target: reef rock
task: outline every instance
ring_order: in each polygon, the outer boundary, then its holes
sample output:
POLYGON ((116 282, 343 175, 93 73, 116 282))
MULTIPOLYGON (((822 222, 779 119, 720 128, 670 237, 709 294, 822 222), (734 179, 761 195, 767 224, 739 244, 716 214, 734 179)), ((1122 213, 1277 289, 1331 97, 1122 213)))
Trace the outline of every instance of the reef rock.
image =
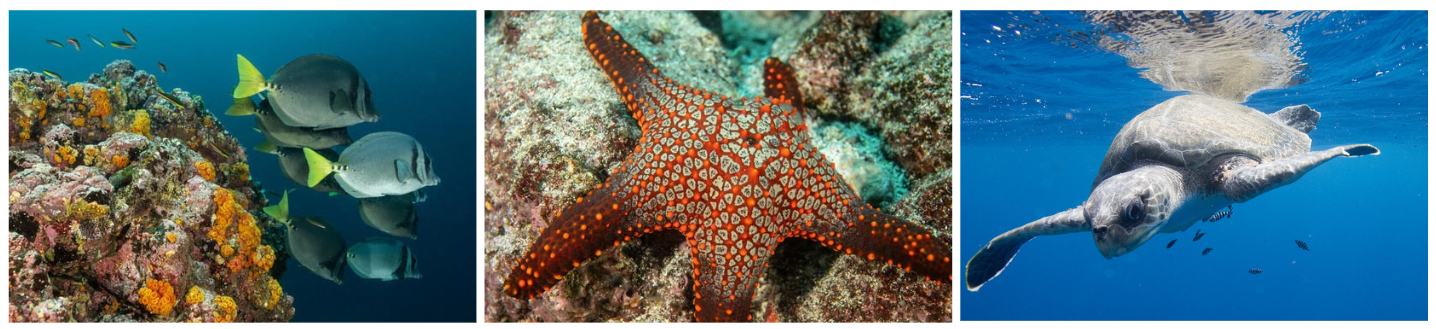
POLYGON ((259 212, 266 203, 250 178, 244 150, 205 107, 201 99, 181 90, 162 91, 155 77, 121 59, 105 67, 102 74, 92 74, 86 82, 69 83, 20 68, 10 71, 9 228, 10 322, 103 322, 136 321, 172 322, 287 321, 293 317, 293 297, 286 295, 276 279, 286 258, 281 226, 259 212))

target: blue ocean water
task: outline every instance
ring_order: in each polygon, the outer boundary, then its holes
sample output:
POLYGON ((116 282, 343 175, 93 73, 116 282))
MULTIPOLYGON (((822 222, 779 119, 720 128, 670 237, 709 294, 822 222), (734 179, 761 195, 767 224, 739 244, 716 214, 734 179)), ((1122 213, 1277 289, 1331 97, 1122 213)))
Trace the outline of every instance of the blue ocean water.
POLYGON ((472 11, 346 11, 342 12, 178 11, 10 11, 10 68, 54 71, 71 81, 83 81, 116 59, 130 59, 138 69, 155 73, 162 88, 180 88, 203 97, 207 107, 248 150, 253 179, 270 191, 297 189, 290 196, 291 213, 300 216, 319 216, 338 226, 349 244, 385 234, 364 224, 359 218, 355 198, 329 197, 294 184, 279 171, 277 157, 252 150, 264 137, 253 129, 253 117, 224 117, 237 78, 235 54, 243 54, 267 76, 294 58, 313 53, 333 54, 352 62, 368 80, 381 121, 349 127, 354 140, 377 131, 400 131, 418 139, 429 154, 442 184, 422 189, 429 198, 417 208, 421 220, 418 240, 402 239, 414 251, 423 279, 384 282, 362 279, 349 270, 342 286, 313 275, 291 259, 280 283, 295 300, 295 321, 407 321, 471 322, 476 320, 476 192, 475 185, 476 13, 472 11), (136 49, 101 48, 86 37, 91 33, 105 42, 127 39, 120 29, 132 31, 138 40, 136 49), (45 39, 64 41, 67 36, 81 41, 82 51, 48 45, 45 39), (156 62, 164 62, 169 73, 161 73, 156 62))
MULTIPOLYGON (((1198 223, 1184 233, 1160 234, 1128 255, 1107 260, 1097 252, 1091 234, 1044 235, 1027 243, 1003 272, 976 292, 961 290, 961 320, 1428 320, 1428 142, 1427 12, 1335 12, 1283 29, 1306 64, 1300 85, 1254 93, 1244 104, 1268 113, 1289 105, 1308 104, 1323 114, 1311 136, 1314 150, 1355 143, 1371 143, 1382 150, 1379 155, 1331 160, 1294 183, 1235 206, 1232 217, 1213 223, 1198 223), (1292 240, 1306 241, 1311 251, 1300 250, 1292 240), (1198 242, 1191 241, 1197 229, 1207 234, 1198 242), (1263 274, 1248 274, 1250 268, 1261 268, 1263 274)), ((960 18, 961 169, 959 264, 964 264, 993 237, 1029 222, 1080 205, 1085 199, 1111 140, 1126 121, 1157 103, 1187 92, 1169 91, 1141 77, 1125 58, 1096 46, 1100 33, 1077 12, 963 11, 960 18)))

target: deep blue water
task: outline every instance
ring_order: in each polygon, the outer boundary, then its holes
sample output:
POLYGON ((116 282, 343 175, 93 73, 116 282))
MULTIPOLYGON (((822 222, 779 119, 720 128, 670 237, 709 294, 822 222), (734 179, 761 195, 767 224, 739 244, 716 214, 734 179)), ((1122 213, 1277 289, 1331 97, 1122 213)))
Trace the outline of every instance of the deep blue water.
POLYGON ((237 79, 235 54, 243 54, 267 76, 292 59, 311 53, 328 53, 352 62, 368 80, 381 121, 350 126, 350 134, 356 140, 369 133, 388 130, 404 132, 418 139, 429 153, 442 184, 423 189, 429 200, 419 204, 420 227, 418 240, 402 239, 415 253, 423 279, 384 282, 363 279, 348 271, 344 285, 336 285, 309 272, 292 260, 280 283, 295 299, 295 321, 476 321, 476 192, 475 186, 476 13, 472 11, 427 12, 423 11, 273 12, 241 11, 207 12, 173 11, 130 12, 126 11, 51 12, 11 11, 10 18, 9 68, 55 71, 70 81, 82 81, 116 59, 130 59, 138 68, 156 74, 162 87, 183 89, 203 97, 207 107, 248 150, 253 178, 269 190, 299 189, 290 196, 291 213, 300 216, 319 216, 338 226, 350 244, 384 233, 365 225, 358 217, 356 200, 348 197, 329 197, 293 184, 280 173, 276 156, 251 151, 264 137, 250 128, 255 125, 252 117, 227 117, 222 114, 232 101, 231 92, 237 79), (137 49, 100 48, 85 36, 92 33, 103 41, 126 40, 121 28, 130 30, 138 38, 137 49), (80 40, 83 51, 56 48, 44 42, 47 38, 62 41, 68 36, 80 40), (160 73, 156 62, 164 62, 170 72, 160 73))
MULTIPOLYGON (((960 288, 961 320, 1428 320, 1428 242, 1427 14, 1423 12, 1337 12, 1286 29, 1288 35, 1299 40, 1307 81, 1291 87, 1254 93, 1244 104, 1269 113, 1289 105, 1308 104, 1323 114, 1311 136, 1314 150, 1352 143, 1370 143, 1382 149, 1379 155, 1331 160, 1294 183, 1234 206, 1234 215, 1215 223, 1198 223, 1184 233, 1160 234, 1128 255, 1107 260, 1096 251, 1091 234, 1041 236, 1027 243, 1003 273, 974 293, 960 288), (1311 252, 1298 249, 1293 240, 1308 242, 1311 252), (1192 243, 1197 228, 1208 235, 1192 243), (1250 268, 1261 268, 1265 273, 1248 274, 1250 268)), ((1141 77, 1123 57, 1084 42, 1094 29, 1073 12, 961 12, 960 211, 959 269, 991 239, 1012 228, 1076 206, 1085 201, 1105 151, 1124 122, 1142 111, 1183 92, 1169 91, 1141 77)))

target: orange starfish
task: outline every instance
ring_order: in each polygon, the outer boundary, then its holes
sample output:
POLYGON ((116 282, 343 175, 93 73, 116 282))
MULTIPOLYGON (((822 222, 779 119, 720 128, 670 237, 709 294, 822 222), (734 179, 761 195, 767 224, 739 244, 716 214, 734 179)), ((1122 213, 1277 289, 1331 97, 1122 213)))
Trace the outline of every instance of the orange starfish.
POLYGON ((787 238, 809 239, 837 251, 895 265, 945 284, 951 284, 951 247, 922 227, 882 213, 863 202, 841 179, 832 165, 809 143, 796 81, 788 66, 773 58, 765 62, 765 97, 737 100, 681 85, 666 77, 592 10, 582 16, 584 45, 616 88, 643 131, 637 148, 603 184, 565 210, 545 229, 504 281, 504 293, 526 300, 546 291, 583 262, 636 236, 671 229, 682 233, 689 245, 693 269, 695 316, 698 321, 752 321, 751 302, 756 284, 777 244, 787 238))

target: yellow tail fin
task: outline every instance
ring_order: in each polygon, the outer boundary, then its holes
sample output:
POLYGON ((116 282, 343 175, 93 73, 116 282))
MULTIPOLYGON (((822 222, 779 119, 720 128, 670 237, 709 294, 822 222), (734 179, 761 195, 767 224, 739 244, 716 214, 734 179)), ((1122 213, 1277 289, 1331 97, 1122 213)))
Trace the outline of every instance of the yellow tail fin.
POLYGON ((255 114, 256 104, 250 97, 244 97, 240 98, 235 98, 233 104, 226 110, 225 114, 231 116, 246 116, 255 114))
POLYGON ((285 191, 281 200, 278 205, 268 206, 263 208, 263 211, 267 214, 283 223, 289 224, 288 201, 287 195, 289 191, 285 191))
POLYGON ((242 55, 237 55, 238 61, 239 82, 233 93, 233 98, 246 98, 257 94, 265 89, 265 78, 255 66, 242 55))
POLYGON ((309 148, 304 148, 305 157, 309 168, 308 179, 307 181, 308 187, 314 187, 330 174, 333 172, 333 165, 328 159, 309 148))

